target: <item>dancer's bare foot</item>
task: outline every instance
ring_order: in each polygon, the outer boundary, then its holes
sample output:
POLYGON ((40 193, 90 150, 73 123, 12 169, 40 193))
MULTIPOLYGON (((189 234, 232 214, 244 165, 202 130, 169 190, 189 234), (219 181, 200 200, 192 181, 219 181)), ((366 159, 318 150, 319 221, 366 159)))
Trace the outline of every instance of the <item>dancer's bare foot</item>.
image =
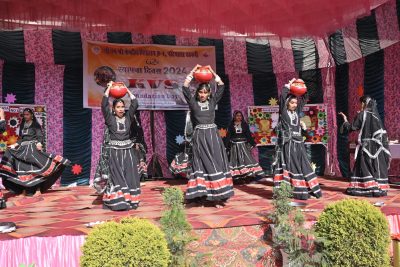
POLYGON ((33 197, 37 197, 41 196, 41 194, 40 190, 37 190, 35 194, 31 196, 33 197))
POLYGON ((25 198, 25 193, 23 192, 24 193, 14 195, 13 198, 16 199, 20 199, 25 198))
POLYGON ((216 201, 214 204, 215 208, 220 209, 224 208, 226 204, 225 203, 220 201, 216 201))

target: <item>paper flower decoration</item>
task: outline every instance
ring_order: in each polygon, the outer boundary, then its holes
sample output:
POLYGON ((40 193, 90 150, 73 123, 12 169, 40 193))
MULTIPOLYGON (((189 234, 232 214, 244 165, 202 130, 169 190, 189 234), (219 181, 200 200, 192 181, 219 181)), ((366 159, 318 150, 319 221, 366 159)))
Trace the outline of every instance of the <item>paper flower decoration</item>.
POLYGON ((325 135, 321 138, 322 143, 326 144, 328 141, 328 137, 329 136, 325 135))
POLYGON ((258 112, 257 114, 257 118, 262 119, 264 115, 262 112, 258 112))
POLYGON ((262 137, 260 140, 260 144, 262 145, 266 145, 268 143, 268 139, 266 137, 262 137))
POLYGON ((227 133, 227 130, 223 128, 219 129, 219 134, 222 138, 226 137, 227 133))
POLYGON ((318 116, 317 114, 318 118, 318 119, 322 119, 325 118, 325 113, 323 112, 318 112, 318 116))
POLYGON ((271 114, 269 113, 264 113, 264 114, 263 118, 266 119, 270 119, 271 118, 271 114))
POLYGON ((257 125, 254 124, 249 126, 251 134, 252 133, 254 133, 258 131, 259 130, 257 125))
POLYGON ((321 137, 316 135, 314 136, 313 136, 311 140, 313 144, 314 143, 320 143, 321 141, 321 137))
POLYGON ((10 145, 14 144, 18 141, 18 137, 14 135, 12 136, 10 136, 7 141, 7 144, 10 145))
POLYGON ((72 167, 72 172, 74 175, 78 175, 82 173, 82 166, 78 164, 74 164, 72 167))
POLYGON ((249 124, 254 124, 256 120, 255 119, 255 118, 251 116, 249 117, 248 118, 249 124))
POLYGON ((0 141, 0 151, 5 151, 7 148, 7 143, 4 141, 0 141))
POLYGON ((177 144, 181 145, 182 144, 183 144, 185 140, 184 136, 180 135, 176 136, 175 140, 177 144))
POLYGON ((318 125, 324 127, 326 123, 325 120, 322 119, 318 121, 318 125))
POLYGON ((5 133, 4 131, 2 135, 5 137, 9 136, 8 135, 8 132, 6 130, 5 133))
POLYGON ((274 98, 270 98, 268 101, 268 104, 273 106, 278 104, 278 100, 274 98))
POLYGON ((8 92, 5 98, 5 102, 9 104, 14 104, 17 99, 15 94, 11 93, 10 95, 8 92))
POLYGON ((279 139, 275 136, 272 136, 271 139, 271 143, 276 144, 278 140, 279 139))
POLYGON ((35 111, 38 112, 44 112, 44 110, 45 112, 44 107, 40 106, 36 107, 35 106, 35 111))
POLYGON ((318 105, 317 108, 319 111, 325 111, 325 106, 323 105, 318 105))
POLYGON ((326 131, 322 128, 318 128, 317 130, 316 128, 316 134, 322 136, 325 132, 326 131))
POLYGON ((8 125, 12 128, 17 128, 19 126, 19 122, 18 118, 14 116, 15 117, 11 117, 8 122, 8 125))

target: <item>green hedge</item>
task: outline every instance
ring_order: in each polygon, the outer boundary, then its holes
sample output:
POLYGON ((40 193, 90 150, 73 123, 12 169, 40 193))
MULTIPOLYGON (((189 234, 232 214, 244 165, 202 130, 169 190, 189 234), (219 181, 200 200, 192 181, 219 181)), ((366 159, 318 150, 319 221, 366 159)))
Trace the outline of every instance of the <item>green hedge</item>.
POLYGON ((383 267, 390 266, 389 248, 390 242, 390 235, 388 223, 384 215, 380 210, 364 200, 345 199, 334 203, 328 206, 320 216, 316 225, 316 234, 325 241, 323 249, 330 262, 329 266, 352 267, 356 266, 371 267, 383 267))
POLYGON ((156 226, 147 220, 134 218, 124 218, 120 223, 114 222, 108 222, 95 227, 89 234, 82 248, 81 267, 126 267, 130 266, 135 267, 165 267, 169 265, 170 255, 164 233, 156 226))

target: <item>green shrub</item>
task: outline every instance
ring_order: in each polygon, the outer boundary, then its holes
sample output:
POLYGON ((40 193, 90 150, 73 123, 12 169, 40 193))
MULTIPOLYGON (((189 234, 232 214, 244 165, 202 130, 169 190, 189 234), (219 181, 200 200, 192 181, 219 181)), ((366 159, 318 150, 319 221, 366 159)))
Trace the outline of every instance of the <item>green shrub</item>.
POLYGON ((364 200, 348 199, 336 202, 328 206, 319 217, 316 227, 317 234, 325 240, 323 249, 330 262, 329 266, 351 267, 355 266, 372 267, 383 267, 390 266, 390 259, 388 254, 390 241, 389 227, 385 217, 380 210, 364 200))
MULTIPOLYGON (((280 255, 282 251, 288 255, 288 259, 291 267, 300 267, 323 266, 326 262, 325 256, 319 245, 321 240, 315 237, 314 228, 308 229, 304 226, 305 220, 304 214, 299 210, 290 205, 292 194, 292 188, 289 184, 281 183, 280 187, 274 187, 273 204, 273 211, 267 216, 266 221, 273 224, 272 226, 273 230, 272 238, 274 250, 273 254, 275 259, 280 255)), ((271 265, 270 259, 268 256, 265 261, 266 266, 271 265)))
POLYGON ((170 266, 186 266, 190 265, 187 250, 187 245, 196 239, 191 235, 191 226, 186 218, 183 202, 184 198, 181 189, 174 187, 165 188, 163 195, 163 200, 168 209, 163 214, 160 220, 161 228, 164 232, 166 237, 169 249, 172 255, 170 266))
POLYGON ((159 228, 147 220, 134 218, 124 218, 120 223, 114 222, 109 222, 96 226, 88 235, 82 249, 82 255, 80 263, 82 267, 125 267, 129 266, 136 267, 166 267, 169 263, 170 256, 164 234, 159 228))

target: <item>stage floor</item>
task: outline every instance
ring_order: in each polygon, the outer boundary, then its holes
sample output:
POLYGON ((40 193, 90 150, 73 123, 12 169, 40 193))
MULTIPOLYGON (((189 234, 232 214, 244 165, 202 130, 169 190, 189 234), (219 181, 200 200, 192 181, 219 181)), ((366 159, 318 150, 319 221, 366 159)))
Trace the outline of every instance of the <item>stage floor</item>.
MULTIPOLYGON (((7 234, 0 234, 0 240, 5 240, 35 236, 43 237, 65 235, 85 235, 91 230, 84 225, 91 222, 117 219, 124 216, 131 215, 158 221, 164 208, 161 193, 165 187, 178 186, 185 190, 186 180, 164 180, 160 181, 148 181, 142 188, 142 194, 140 207, 134 211, 113 212, 102 208, 101 198, 95 192, 93 188, 88 187, 58 188, 36 197, 17 197, 9 196, 8 201, 8 208, 0 211, 0 222, 11 221, 17 224, 17 231, 7 234)), ((272 183, 263 183, 261 184, 253 184, 235 185, 235 196, 230 199, 226 207, 222 209, 211 207, 196 207, 186 208, 188 219, 195 230, 204 229, 210 229, 257 225, 262 223, 262 214, 272 209, 272 183)), ((315 221, 318 216, 327 204, 348 197, 343 193, 348 183, 342 180, 336 179, 320 178, 320 182, 323 192, 323 198, 304 201, 308 204, 303 209, 307 215, 308 220, 315 221)), ((387 197, 379 198, 365 198, 372 203, 383 201, 385 205, 381 208, 385 215, 400 215, 400 186, 392 186, 387 197)))

